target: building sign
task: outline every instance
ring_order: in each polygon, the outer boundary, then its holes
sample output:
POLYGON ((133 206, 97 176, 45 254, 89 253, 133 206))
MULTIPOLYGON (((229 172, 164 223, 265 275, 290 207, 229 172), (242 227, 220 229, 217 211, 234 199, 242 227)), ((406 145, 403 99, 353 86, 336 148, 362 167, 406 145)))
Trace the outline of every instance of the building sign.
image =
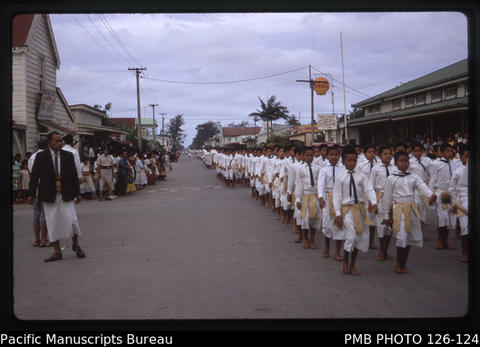
POLYGON ((318 77, 320 78, 316 78, 313 83, 313 88, 315 91, 317 95, 325 95, 328 90, 329 90, 329 83, 327 79, 323 77, 318 77))
POLYGON ((54 92, 44 91, 43 93, 41 102, 37 116, 38 121, 39 120, 52 120, 53 118, 55 101, 56 97, 54 92))
MULTIPOLYGON (((312 129, 312 126, 310 125, 300 125, 302 126, 297 126, 293 129, 293 133, 297 134, 310 133, 311 133, 312 129)), ((314 127, 314 131, 317 132, 317 126, 315 123, 314 127)))
POLYGON ((317 115, 318 119, 318 126, 319 130, 333 130, 337 129, 337 119, 336 115, 323 115, 319 114, 317 115))

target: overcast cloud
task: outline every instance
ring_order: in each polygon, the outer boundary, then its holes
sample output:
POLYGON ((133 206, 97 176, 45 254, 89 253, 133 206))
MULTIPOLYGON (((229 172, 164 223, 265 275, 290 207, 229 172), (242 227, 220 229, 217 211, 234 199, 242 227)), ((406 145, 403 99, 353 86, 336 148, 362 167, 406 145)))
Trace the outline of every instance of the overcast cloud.
MULTIPOLYGON (((308 79, 308 64, 338 80, 342 80, 340 41, 340 30, 343 34, 345 83, 364 94, 346 88, 347 114, 355 103, 425 74, 456 62, 467 57, 467 19, 463 14, 456 12, 433 12, 429 13, 321 13, 229 14, 105 14, 106 23, 99 14, 72 14, 50 15, 61 62, 60 69, 57 73, 57 84, 62 90, 69 104, 83 103, 88 105, 112 103, 111 117, 136 117, 136 89, 134 72, 128 71, 129 67, 147 67, 140 82, 141 92, 142 117, 152 117, 152 108, 147 104, 160 104, 155 108, 156 114, 165 111, 167 120, 180 112, 184 115, 188 147, 196 134, 195 127, 209 120, 220 121, 223 125, 250 119, 247 115, 259 107, 258 95, 263 99, 273 95, 305 124, 310 122, 310 92, 306 83, 297 83, 296 79, 308 79), (282 73, 301 68, 301 70, 271 78, 239 83, 219 84, 181 84, 156 81, 163 80, 194 82, 217 82, 247 79, 282 73), (116 41, 107 26, 110 25, 120 42, 116 41)), ((327 96, 315 96, 315 113, 332 113, 331 95, 329 90, 327 96)), ((334 101, 335 113, 343 113, 344 107, 342 85, 334 81, 334 101)))

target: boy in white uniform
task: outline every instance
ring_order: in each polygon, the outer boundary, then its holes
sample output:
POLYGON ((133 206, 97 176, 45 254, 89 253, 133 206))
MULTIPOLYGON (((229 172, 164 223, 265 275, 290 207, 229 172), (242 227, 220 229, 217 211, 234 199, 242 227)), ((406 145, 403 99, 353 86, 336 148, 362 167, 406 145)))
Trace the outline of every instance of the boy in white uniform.
POLYGON ((406 266, 409 251, 411 246, 418 247, 423 247, 423 239, 420 222, 421 216, 415 204, 415 194, 418 189, 421 195, 428 198, 431 205, 435 201, 436 197, 419 176, 411 172, 407 172, 409 165, 409 157, 407 152, 396 152, 394 158, 398 171, 389 176, 385 188, 384 199, 384 203, 382 207, 382 213, 384 217, 384 224, 391 225, 396 239, 397 255, 394 271, 398 273, 405 273, 409 272, 406 266))
POLYGON ((322 219, 317 197, 317 187, 319 168, 318 166, 312 164, 314 156, 312 147, 307 147, 305 150, 305 164, 298 166, 296 170, 295 187, 295 194, 296 198, 295 202, 297 207, 300 212, 299 216, 299 220, 302 231, 303 241, 303 248, 307 248, 316 249, 315 240, 315 232, 321 228, 322 219))
POLYGON ((451 160, 453 157, 453 147, 448 143, 441 145, 440 150, 443 156, 439 159, 434 161, 432 167, 429 184, 429 189, 435 193, 439 197, 439 201, 437 201, 437 208, 436 208, 438 220, 438 240, 436 246, 437 249, 454 249, 452 246, 448 245, 448 238, 449 228, 455 225, 456 216, 451 211, 453 206, 448 191, 450 181, 453 175, 453 170, 451 160))
POLYGON ((330 239, 334 239, 336 246, 334 258, 339 261, 343 259, 340 253, 342 242, 345 238, 344 232, 333 226, 335 219, 335 212, 333 206, 333 187, 337 177, 343 174, 345 170, 343 166, 339 161, 340 155, 339 151, 337 147, 329 147, 326 154, 328 161, 328 165, 319 170, 318 188, 319 206, 322 212, 322 230, 325 240, 325 244, 323 253, 323 257, 329 257, 330 239))
POLYGON ((288 185, 288 189, 287 187, 289 202, 291 202, 292 210, 293 211, 292 216, 293 232, 299 234, 299 238, 294 242, 298 243, 302 241, 303 239, 300 226, 297 220, 298 215, 299 211, 296 205, 295 190, 296 174, 296 170, 298 166, 302 164, 303 152, 304 152, 303 148, 299 148, 301 149, 297 149, 295 162, 290 164, 288 172, 288 178, 289 176, 288 185))
POLYGON ((336 216, 335 221, 335 225, 340 229, 345 230, 344 257, 342 263, 342 270, 344 274, 349 274, 356 275, 360 274, 355 267, 357 254, 359 249, 366 253, 369 248, 369 238, 368 227, 372 223, 367 217, 365 204, 365 200, 369 200, 372 205, 372 211, 378 214, 377 202, 376 195, 367 177, 362 173, 356 170, 357 162, 357 155, 353 147, 347 146, 342 153, 343 164, 345 168, 345 172, 340 176, 336 180, 333 191, 333 203, 336 216))
POLYGON ((469 236, 468 219, 468 162, 469 152, 468 148, 465 146, 460 149, 460 158, 463 165, 455 170, 450 182, 449 191, 454 205, 452 211, 458 218, 461 230, 461 242, 462 250, 461 261, 467 263, 469 258, 468 253, 468 240, 469 236))
MULTIPOLYGON (((378 206, 381 211, 382 205, 385 186, 388 178, 394 171, 395 167, 391 164, 392 154, 390 146, 383 146, 379 148, 380 163, 379 163, 373 167, 370 177, 370 182, 376 193, 378 206)), ((382 224, 383 220, 383 216, 380 214, 376 214, 371 217, 373 224, 376 228, 378 237, 380 242, 379 252, 376 260, 393 260, 393 257, 388 255, 388 249, 391 236, 391 229, 388 227, 382 224)))
MULTIPOLYGON (((431 161, 428 157, 424 156, 424 146, 420 143, 414 143, 412 146, 412 155, 410 158, 410 162, 409 171, 418 175, 426 185, 428 185, 430 173, 430 169, 431 161)), ((415 201, 423 220, 421 224, 423 236, 423 241, 428 241, 429 239, 425 236, 424 231, 426 217, 427 211, 427 206, 425 202, 417 189, 416 194, 415 201)))
MULTIPOLYGON (((377 165, 376 152, 376 147, 371 144, 364 146, 364 150, 365 160, 361 163, 357 163, 357 167, 354 169, 362 172, 369 180, 372 171, 375 165, 377 165)), ((373 225, 369 227, 369 238, 370 242, 369 249, 375 249, 377 248, 374 243, 375 229, 377 228, 373 225)), ((369 208, 367 214, 368 218, 371 219, 374 217, 369 208)))

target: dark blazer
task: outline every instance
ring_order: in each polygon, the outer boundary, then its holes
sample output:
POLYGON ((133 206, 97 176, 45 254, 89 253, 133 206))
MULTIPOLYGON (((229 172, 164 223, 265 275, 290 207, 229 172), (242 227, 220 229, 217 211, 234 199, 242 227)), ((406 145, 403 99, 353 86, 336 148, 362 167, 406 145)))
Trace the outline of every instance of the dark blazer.
MULTIPOLYGON (((55 202, 56 198, 56 180, 54 167, 50 149, 46 149, 36 155, 31 174, 28 196, 35 196, 36 189, 38 188, 38 199, 43 202, 55 202)), ((62 200, 66 202, 74 200, 75 197, 80 194, 80 187, 78 179, 78 175, 75 164, 73 155, 71 152, 60 150, 60 164, 62 200)))

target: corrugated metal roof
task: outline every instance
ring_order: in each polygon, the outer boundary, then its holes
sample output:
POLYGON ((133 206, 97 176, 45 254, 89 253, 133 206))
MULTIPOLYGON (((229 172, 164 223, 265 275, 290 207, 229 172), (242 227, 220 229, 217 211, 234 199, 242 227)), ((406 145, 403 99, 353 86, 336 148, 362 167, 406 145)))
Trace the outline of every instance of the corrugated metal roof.
POLYGON ((468 58, 460 61, 413 80, 405 83, 399 86, 377 95, 352 105, 354 107, 360 107, 378 101, 413 91, 458 78, 468 76, 468 58))
POLYGON ((371 121, 378 121, 378 120, 394 118, 423 113, 442 110, 445 110, 457 107, 468 106, 468 96, 464 97, 456 98, 439 102, 426 104, 421 106, 418 106, 386 113, 370 116, 362 117, 350 120, 348 120, 348 125, 354 125, 358 123, 367 123, 371 121))
POLYGON ((222 132, 223 136, 234 136, 251 135, 255 135, 259 133, 260 133, 261 128, 259 127, 228 127, 226 128, 222 128, 222 132))

